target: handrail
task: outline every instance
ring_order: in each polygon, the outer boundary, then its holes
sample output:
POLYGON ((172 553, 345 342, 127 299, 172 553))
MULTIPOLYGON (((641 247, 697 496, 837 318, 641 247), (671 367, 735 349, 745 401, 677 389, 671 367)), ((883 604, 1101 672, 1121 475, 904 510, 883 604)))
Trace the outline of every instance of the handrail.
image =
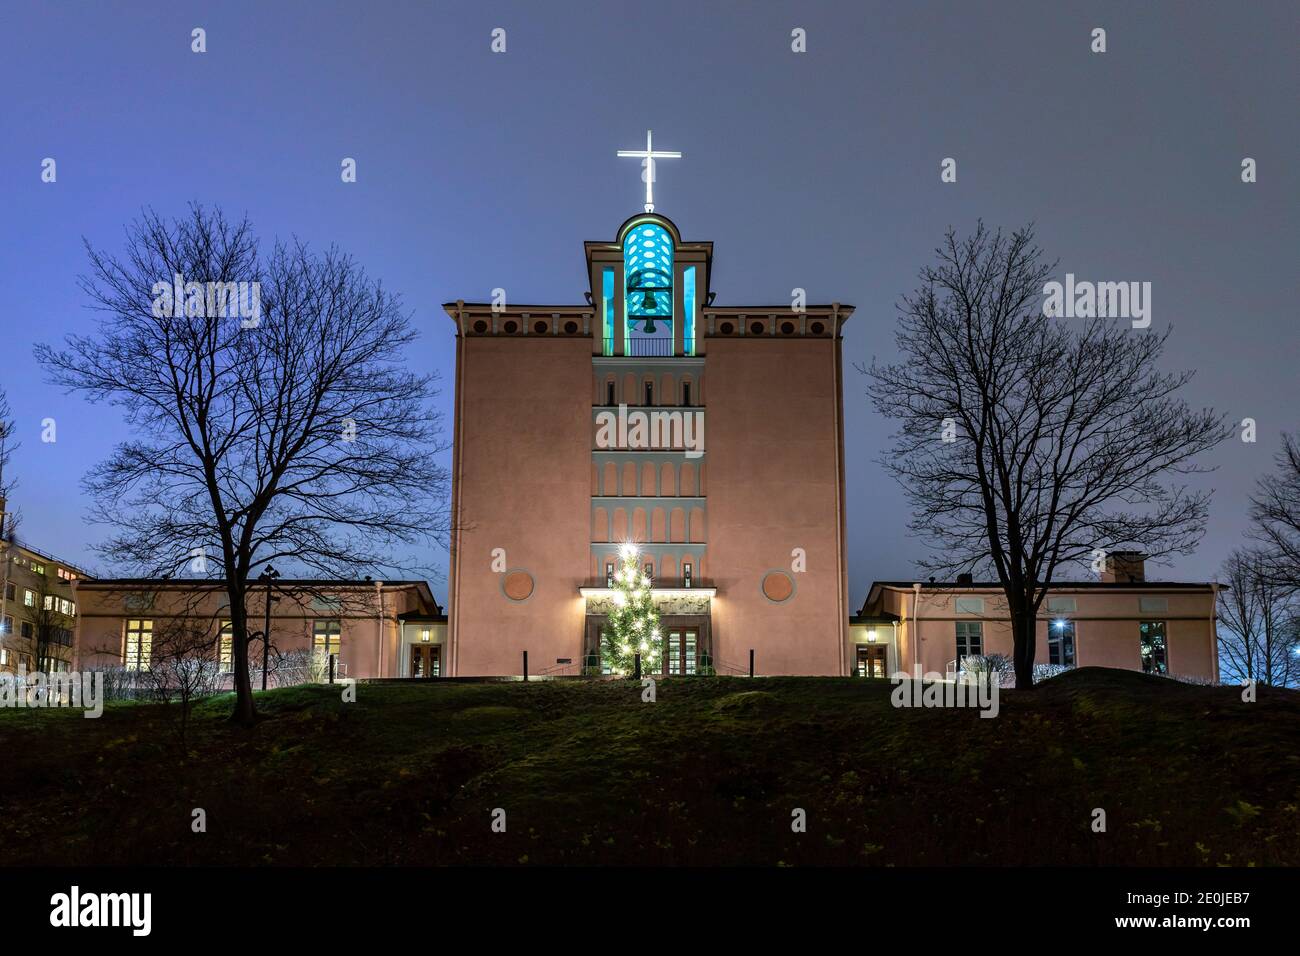
MULTIPOLYGON (((624 339, 624 357, 676 357, 673 337, 657 337, 630 336, 624 339)), ((615 356, 616 338, 602 338, 602 354, 607 357, 615 356)), ((682 339, 682 357, 691 357, 694 352, 695 338, 682 339)))

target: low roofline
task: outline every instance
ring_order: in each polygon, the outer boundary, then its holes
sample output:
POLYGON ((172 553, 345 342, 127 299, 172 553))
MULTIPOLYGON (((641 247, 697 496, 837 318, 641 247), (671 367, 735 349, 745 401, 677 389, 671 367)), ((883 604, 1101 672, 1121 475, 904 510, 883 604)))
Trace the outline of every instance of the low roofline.
MULTIPOLYGON (((167 586, 195 586, 206 585, 214 587, 224 587, 225 579, 171 578, 95 578, 88 582, 98 586, 135 586, 144 585, 167 586)), ((376 579, 304 579, 276 578, 273 583, 277 587, 300 586, 357 587, 373 588, 376 579)), ((379 579, 384 587, 411 586, 428 586, 426 581, 415 579, 379 579)), ((253 578, 247 583, 250 588, 264 587, 266 583, 253 578)))
MULTIPOLYGON (((1230 590, 1226 585, 1209 582, 1174 582, 1156 581, 1134 582, 1068 581, 1050 583, 1047 588, 1049 593, 1077 590, 1082 591, 1098 590, 1105 591, 1174 591, 1211 592, 1216 589, 1223 591, 1230 590)), ((984 581, 962 584, 951 582, 873 581, 859 613, 863 614, 883 589, 910 593, 919 582, 923 592, 962 592, 981 591, 1002 593, 1004 589, 1001 583, 984 581)))
POLYGON ((901 617, 897 615, 887 612, 875 615, 870 615, 860 612, 849 617, 850 624, 893 624, 901 622, 901 617))
MULTIPOLYGON (((1133 582, 1067 581, 1053 582, 1046 587, 1050 591, 1065 589, 1199 589, 1210 590, 1215 586, 1214 582, 1177 582, 1155 581, 1133 582)), ((1004 590, 1001 582, 974 582, 969 584, 953 582, 873 581, 871 588, 885 588, 913 590, 915 584, 920 583, 923 591, 956 590, 1004 590)), ((1218 585, 1221 590, 1226 590, 1226 586, 1218 585)))
MULTIPOLYGON (((189 589, 221 590, 226 586, 222 579, 162 578, 99 578, 78 582, 78 591, 111 590, 145 587, 176 590, 189 589)), ((279 590, 298 588, 373 590, 376 581, 363 579, 330 579, 276 578, 273 586, 279 590)), ((437 601, 427 581, 416 579, 398 579, 380 581, 384 590, 396 590, 414 587, 421 592, 422 600, 441 614, 445 614, 445 610, 437 601)), ((265 588, 265 583, 252 578, 248 584, 250 592, 255 593, 265 588)))

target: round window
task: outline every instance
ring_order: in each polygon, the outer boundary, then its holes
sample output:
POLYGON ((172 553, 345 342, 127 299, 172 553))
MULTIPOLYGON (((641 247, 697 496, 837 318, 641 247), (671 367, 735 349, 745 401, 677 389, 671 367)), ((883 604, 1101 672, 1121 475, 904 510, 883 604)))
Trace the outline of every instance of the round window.
POLYGON ((761 588, 763 595, 770 601, 774 603, 783 603, 789 600, 794 594, 794 583, 789 574, 780 570, 775 570, 767 573, 762 579, 761 588))
POLYGON ((507 572, 503 577, 501 584, 503 594, 509 599, 516 602, 526 601, 534 591, 534 581, 530 573, 521 569, 515 569, 507 572))

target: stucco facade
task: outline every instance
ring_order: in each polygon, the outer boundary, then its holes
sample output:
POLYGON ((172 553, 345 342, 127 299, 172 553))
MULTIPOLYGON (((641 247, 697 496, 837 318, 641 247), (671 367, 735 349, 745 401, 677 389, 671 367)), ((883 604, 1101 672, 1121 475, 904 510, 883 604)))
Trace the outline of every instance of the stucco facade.
POLYGON ((530 674, 596 673, 610 574, 623 544, 633 543, 652 582, 664 637, 692 662, 687 673, 748 671, 751 651, 760 674, 847 674, 848 601, 845 565, 841 334, 851 306, 714 307, 709 287, 713 244, 683 241, 671 221, 648 213, 626 221, 611 242, 587 242, 588 305, 528 306, 457 301, 444 306, 457 331, 457 355, 453 465, 453 537, 448 594, 451 674, 521 674, 526 651, 530 674), (637 419, 650 423, 651 441, 639 440, 637 419))
MULTIPOLYGON (((1216 585, 1149 582, 1073 582, 1050 588, 1038 615, 1035 661, 1040 664, 1112 667, 1217 681, 1216 585)), ((995 584, 875 582, 851 629, 854 654, 869 643, 887 646, 890 670, 950 673, 965 653, 1012 655, 1012 630, 1004 596, 995 584)))
MULTIPOLYGON (((421 665, 431 667, 435 662, 418 646, 445 644, 445 620, 425 581, 393 582, 278 580, 271 590, 270 633, 273 647, 281 654, 310 651, 323 666, 328 655, 335 656, 336 676, 352 678, 409 676, 417 654, 421 665)), ((80 608, 76 638, 76 665, 79 670, 113 666, 145 667, 173 628, 184 627, 210 643, 204 652, 220 665, 229 661, 228 602, 221 582, 147 579, 102 579, 80 583, 80 608)), ((268 590, 257 584, 250 589, 246 603, 250 633, 264 630, 268 590)), ((260 665, 261 642, 252 646, 252 664, 260 665)))

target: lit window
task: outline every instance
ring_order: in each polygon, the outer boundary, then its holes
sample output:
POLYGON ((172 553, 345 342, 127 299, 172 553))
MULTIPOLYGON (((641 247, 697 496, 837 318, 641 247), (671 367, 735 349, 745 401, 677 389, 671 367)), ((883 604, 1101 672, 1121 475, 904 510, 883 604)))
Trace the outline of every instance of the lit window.
POLYGON ((1155 674, 1168 674, 1167 657, 1166 624, 1162 621, 1145 621, 1140 623, 1140 653, 1143 672, 1155 674))
POLYGON ((1049 664, 1070 667, 1075 666, 1075 622, 1069 620, 1060 619, 1049 622, 1048 634, 1049 664))
POLYGON ((315 620, 313 626, 313 650, 319 657, 326 657, 331 654, 335 655, 339 654, 340 636, 340 621, 336 619, 327 619, 323 620, 315 620))
POLYGON ((691 563, 683 563, 683 586, 686 588, 692 588, 693 572, 693 567, 691 563))
POLYGON ((233 622, 224 620, 220 631, 219 654, 219 668, 221 673, 230 673, 233 668, 233 622))
POLYGON ((24 589, 24 595, 23 602, 26 607, 35 607, 36 604, 34 592, 28 589, 24 589))
POLYGON ((44 564, 33 561, 30 564, 30 568, 35 574, 45 575, 45 568, 44 564))
POLYGON ((57 605, 57 600, 54 596, 46 595, 43 598, 43 610, 55 610, 57 605))
POLYGON ((614 287, 615 283, 614 270, 610 268, 605 268, 602 275, 603 317, 603 341, 602 354, 608 356, 613 354, 615 327, 614 323, 615 297, 614 287))
POLYGON ((126 668, 146 671, 150 669, 153 627, 153 620, 128 619, 125 637, 124 660, 126 668))
MULTIPOLYGON (((685 313, 683 327, 683 343, 685 355, 695 355, 696 293, 696 270, 693 265, 684 269, 683 276, 683 302, 685 313)), ((690 404, 688 399, 685 404, 690 404)))
POLYGON ((611 562, 607 562, 605 566, 606 586, 608 588, 612 588, 615 586, 614 581, 614 564, 611 562))

